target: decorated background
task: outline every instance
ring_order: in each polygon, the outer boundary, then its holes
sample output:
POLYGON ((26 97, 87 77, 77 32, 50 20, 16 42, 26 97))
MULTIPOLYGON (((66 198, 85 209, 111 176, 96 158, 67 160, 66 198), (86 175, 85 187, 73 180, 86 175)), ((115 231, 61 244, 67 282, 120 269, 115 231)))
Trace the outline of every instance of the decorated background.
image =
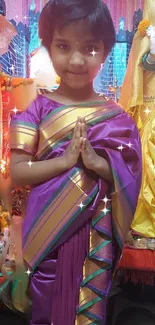
MULTIPOLYGON (((44 54, 40 55, 40 42, 38 37, 37 28, 40 12, 48 0, 6 0, 6 16, 16 27, 18 31, 18 35, 13 40, 9 48, 9 52, 1 57, 0 60, 4 71, 9 74, 24 77, 34 76, 39 73, 40 67, 40 63, 44 54)), ((143 2, 145 0, 105 0, 105 1, 109 8, 114 22, 117 34, 117 42, 115 47, 105 63, 94 83, 96 91, 105 93, 107 95, 114 97, 113 89, 113 85, 118 91, 115 95, 116 100, 119 96, 119 88, 123 81, 126 69, 128 57, 134 33, 139 22, 142 16, 143 2)))

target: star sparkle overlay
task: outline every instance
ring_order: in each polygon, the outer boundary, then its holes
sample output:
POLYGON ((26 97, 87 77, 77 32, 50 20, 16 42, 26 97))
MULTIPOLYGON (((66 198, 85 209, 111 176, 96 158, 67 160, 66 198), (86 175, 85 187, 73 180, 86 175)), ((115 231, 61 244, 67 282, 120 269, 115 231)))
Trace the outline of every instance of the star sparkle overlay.
POLYGON ((94 58, 97 54, 97 53, 93 48, 93 51, 91 53, 94 58))
POLYGON ((148 117, 149 113, 151 113, 151 109, 150 111, 148 107, 146 110, 143 111, 147 114, 148 117))
MULTIPOLYGON (((119 147, 116 148, 122 152, 125 148, 126 149, 127 148, 121 144, 119 147)), ((129 149, 133 148, 133 144, 129 141, 126 145, 129 149)))
POLYGON ((108 196, 106 196, 102 199, 101 200, 103 203, 104 201, 104 206, 102 210, 100 211, 104 213, 105 216, 109 211, 110 213, 110 211, 107 207, 108 202, 109 202, 112 200, 106 197, 108 196))
POLYGON ((29 277, 32 272, 28 269, 25 273, 26 273, 29 277))
POLYGON ((15 115, 18 111, 18 110, 16 107, 12 110, 14 113, 15 115))
POLYGON ((132 147, 132 144, 130 142, 126 145, 130 148, 132 147))
POLYGON ((110 201, 112 200, 110 199, 108 199, 105 195, 105 198, 101 200, 106 204, 110 201))
POLYGON ((81 211, 85 205, 81 202, 80 205, 77 206, 81 208, 81 211))
POLYGON ((29 167, 31 168, 33 164, 31 160, 28 162, 29 167))
POLYGON ((152 162, 150 166, 150 167, 153 171, 155 168, 155 164, 154 166, 152 162))
POLYGON ((122 146, 122 143, 121 146, 117 147, 117 149, 119 149, 121 151, 126 148, 122 146))
POLYGON ((100 211, 104 212, 105 215, 108 211, 109 213, 109 211, 106 207, 106 206, 100 211))
POLYGON ((15 67, 13 64, 10 68, 10 69, 14 74, 15 67))

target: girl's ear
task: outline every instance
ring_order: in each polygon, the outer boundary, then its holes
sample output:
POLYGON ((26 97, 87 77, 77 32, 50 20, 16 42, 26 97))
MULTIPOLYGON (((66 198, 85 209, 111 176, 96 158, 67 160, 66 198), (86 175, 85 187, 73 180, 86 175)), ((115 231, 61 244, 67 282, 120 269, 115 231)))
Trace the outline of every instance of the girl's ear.
POLYGON ((105 54, 105 50, 103 53, 103 56, 102 65, 105 61, 107 56, 105 54))
POLYGON ((104 64, 106 59, 106 57, 107 56, 103 55, 102 64, 104 64))

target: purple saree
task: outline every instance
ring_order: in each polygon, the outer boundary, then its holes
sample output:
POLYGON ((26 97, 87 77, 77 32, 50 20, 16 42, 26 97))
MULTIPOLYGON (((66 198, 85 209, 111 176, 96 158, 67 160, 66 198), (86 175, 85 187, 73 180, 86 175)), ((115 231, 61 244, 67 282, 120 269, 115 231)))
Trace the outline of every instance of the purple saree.
POLYGON ((88 129, 88 138, 97 153, 108 160, 112 169, 114 181, 112 185, 100 178, 94 173, 85 169, 80 159, 75 167, 45 183, 33 187, 28 198, 26 215, 23 226, 23 257, 33 270, 32 283, 32 320, 31 325, 63 325, 104 324, 107 298, 116 264, 120 258, 123 244, 135 211, 141 183, 141 152, 139 135, 135 124, 123 109, 110 100, 102 103, 91 103, 72 106, 64 106, 40 95, 27 111, 13 116, 11 124, 11 148, 23 150, 34 155, 36 160, 42 160, 54 158, 62 155, 68 145, 78 116, 85 116, 88 129))

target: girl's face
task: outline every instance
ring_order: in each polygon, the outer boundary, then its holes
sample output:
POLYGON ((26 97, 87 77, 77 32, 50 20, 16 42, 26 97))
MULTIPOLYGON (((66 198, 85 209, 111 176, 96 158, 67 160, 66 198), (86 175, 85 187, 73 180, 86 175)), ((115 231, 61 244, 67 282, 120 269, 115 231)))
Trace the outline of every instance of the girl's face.
POLYGON ((80 89, 85 87, 93 81, 99 71, 100 67, 104 60, 104 46, 103 41, 99 41, 95 40, 89 28, 87 21, 82 20, 84 21, 74 22, 60 30, 59 29, 55 29, 51 46, 51 50, 50 54, 52 59, 52 62, 56 72, 61 78, 62 81, 69 87, 73 89, 80 89))

